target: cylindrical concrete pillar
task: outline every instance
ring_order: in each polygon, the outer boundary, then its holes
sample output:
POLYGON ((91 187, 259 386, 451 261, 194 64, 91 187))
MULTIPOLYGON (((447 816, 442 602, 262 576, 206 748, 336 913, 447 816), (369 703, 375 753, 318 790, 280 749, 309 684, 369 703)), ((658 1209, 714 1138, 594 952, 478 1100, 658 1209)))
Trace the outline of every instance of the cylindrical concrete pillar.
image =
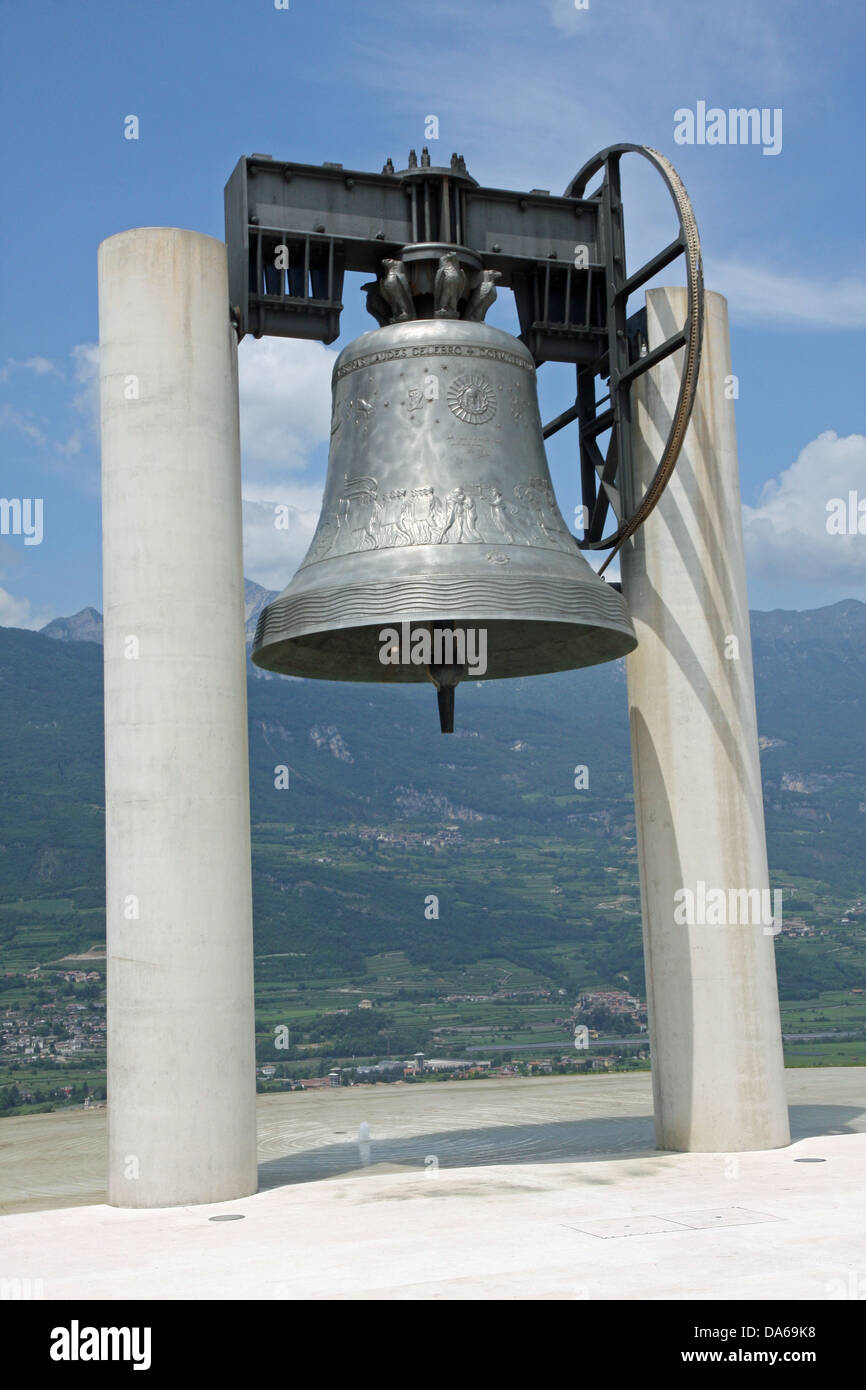
POLYGON ((143 228, 112 236, 99 247, 99 310, 102 441, 107 896, 109 1201, 116 1206, 143 1207, 216 1202, 256 1191, 255 1097, 250 842, 236 341, 229 319, 225 246, 206 235, 177 229, 143 228))
MULTIPOLYGON (((660 1148, 689 1151, 739 1151, 777 1147, 789 1142, 774 951, 774 931, 768 874, 741 517, 727 310, 723 297, 708 293, 701 371, 695 407, 679 462, 659 505, 622 553, 623 587, 640 641, 627 666, 657 1140, 660 1148)), ((677 399, 682 353, 677 353, 641 378, 636 395, 635 497, 642 496, 664 443, 677 399)), ((647 293, 648 345, 653 348, 680 328, 686 313, 685 289, 657 289, 647 293)))

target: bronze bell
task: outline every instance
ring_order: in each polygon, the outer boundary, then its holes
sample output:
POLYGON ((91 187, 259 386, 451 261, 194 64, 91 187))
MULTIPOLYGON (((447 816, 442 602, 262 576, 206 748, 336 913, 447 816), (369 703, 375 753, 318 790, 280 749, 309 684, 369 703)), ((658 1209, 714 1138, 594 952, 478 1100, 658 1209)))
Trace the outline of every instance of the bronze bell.
POLYGON ((591 665, 621 657, 637 646, 634 630, 621 593, 597 576, 579 550, 557 507, 544 450, 533 359, 518 339, 489 325, 447 314, 412 320, 400 308, 400 276, 389 286, 387 269, 381 292, 398 321, 363 335, 343 349, 334 367, 330 456, 321 516, 307 555, 286 589, 261 613, 251 659, 269 671, 303 677, 364 682, 432 681, 437 686, 442 732, 453 730, 453 689, 458 681, 519 677, 591 665))

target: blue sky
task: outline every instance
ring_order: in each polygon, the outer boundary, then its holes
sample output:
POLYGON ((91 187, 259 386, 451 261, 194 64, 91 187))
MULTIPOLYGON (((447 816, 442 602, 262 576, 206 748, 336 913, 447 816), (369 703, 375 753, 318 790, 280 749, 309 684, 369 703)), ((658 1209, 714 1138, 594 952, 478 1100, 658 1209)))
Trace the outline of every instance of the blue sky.
MULTIPOLYGON (((730 0, 716 6, 687 0, 591 0, 583 11, 570 0, 434 3, 430 0, 291 0, 287 11, 268 1, 75 5, 49 3, 5 8, 2 113, 7 139, 0 400, 1 496, 44 499, 43 543, 27 546, 22 536, 0 536, 0 623, 31 626, 101 601, 96 393, 96 249, 102 238, 136 225, 175 225, 223 235, 222 188, 239 155, 261 150, 282 158, 378 169, 389 154, 400 168, 410 146, 422 147, 427 115, 440 119, 434 164, 459 149, 479 183, 561 191, 584 161, 609 142, 651 143, 672 158, 693 198, 704 245, 707 284, 729 298, 750 590, 752 607, 811 607, 851 596, 866 599, 866 535, 827 535, 826 502, 854 490, 866 501, 863 370, 866 311, 862 72, 866 19, 858 0, 730 0), (773 156, 756 146, 675 144, 675 112, 712 106, 782 109, 782 148, 773 156), (124 140, 124 117, 139 116, 140 139, 124 140)), ((241 345, 246 572, 260 582, 282 588, 301 556, 318 512, 328 430, 328 379, 335 350, 372 324, 351 281, 347 284, 342 338, 333 348, 267 339, 241 345), (294 507, 292 531, 275 536, 266 504, 278 501, 294 507)), ((653 183, 636 175, 626 188, 633 254, 655 250, 671 237, 670 206, 653 183)), ((570 517, 574 483, 570 457, 560 447, 552 465, 564 512, 570 517)), ((566 404, 570 378, 559 373, 544 384, 544 416, 566 404)), ((513 327, 508 295, 490 321, 513 327)))

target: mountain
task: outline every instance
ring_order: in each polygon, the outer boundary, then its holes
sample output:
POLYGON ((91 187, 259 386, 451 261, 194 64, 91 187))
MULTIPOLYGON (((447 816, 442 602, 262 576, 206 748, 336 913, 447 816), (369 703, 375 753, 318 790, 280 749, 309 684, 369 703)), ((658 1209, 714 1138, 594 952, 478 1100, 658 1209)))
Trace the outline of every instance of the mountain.
POLYGON ((45 636, 64 641, 83 641, 103 643, 103 623, 102 614, 92 607, 87 607, 68 618, 57 618, 48 623, 40 630, 45 636))
MULTIPOLYGON (((643 977, 624 662, 528 680, 462 684, 457 693, 457 733, 440 736, 432 686, 389 687, 252 677, 248 684, 256 946, 265 980, 300 968, 309 979, 341 973, 363 980, 371 957, 398 950, 422 973, 492 960, 570 989, 586 980, 643 977), (426 921, 423 904, 431 892, 440 899, 439 919, 426 921), (589 767, 589 788, 574 790, 575 765, 589 767)), ((812 612, 753 613, 752 628, 772 882, 786 889, 785 910, 828 937, 808 958, 809 980, 796 943, 779 945, 797 986, 842 987, 854 966, 833 933, 863 895, 866 822, 866 604, 851 600, 812 612)), ((20 961, 86 948, 104 931, 101 653, 93 636, 99 615, 58 620, 41 633, 0 628, 0 942, 20 961)), ((248 581, 245 592, 248 641, 269 592, 248 581)))
MULTIPOLYGON (((43 635, 60 641, 85 641, 97 643, 103 643, 103 618, 99 611, 91 607, 87 607, 68 617, 57 617, 40 629, 43 635)), ((259 615, 263 608, 278 592, 267 590, 252 581, 244 580, 245 626, 247 645, 252 646, 259 615)))
POLYGON ((277 596, 278 591, 270 591, 252 581, 245 579, 244 584, 245 616, 245 629, 247 645, 250 648, 254 639, 259 616, 262 610, 271 600, 277 596))

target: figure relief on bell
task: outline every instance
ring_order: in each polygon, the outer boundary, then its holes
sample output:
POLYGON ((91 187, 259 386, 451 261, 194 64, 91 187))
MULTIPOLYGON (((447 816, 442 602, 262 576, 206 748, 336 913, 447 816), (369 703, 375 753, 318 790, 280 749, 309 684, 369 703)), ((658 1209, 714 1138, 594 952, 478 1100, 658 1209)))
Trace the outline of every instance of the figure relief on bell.
POLYGON ((458 543, 468 540, 482 543, 484 539, 477 530, 477 503, 470 490, 462 486, 457 486, 450 491, 446 500, 447 512, 446 520, 438 543, 458 543))
POLYGON ((502 493, 498 487, 493 487, 489 505, 492 524, 499 533, 505 543, 509 544, 516 543, 530 544, 518 520, 519 507, 514 503, 506 502, 502 493))
POLYGON ((374 532, 378 548, 383 548, 409 545, 413 543, 413 537, 407 523, 411 503, 405 488, 393 488, 384 493, 381 500, 377 500, 374 532))
POLYGON ((514 485, 514 501, 507 498, 498 483, 459 483, 441 495, 433 485, 381 489, 376 479, 364 476, 345 479, 334 511, 324 511, 304 564, 352 552, 401 548, 414 545, 497 544, 552 547, 571 551, 575 543, 559 513, 552 487, 544 478, 530 478, 525 485, 514 485))
POLYGON ((411 527, 415 543, 428 544, 437 542, 445 523, 445 508, 432 487, 425 486, 413 489, 412 496, 411 527))
POLYGON ((564 539, 571 545, 573 540, 560 514, 551 483, 547 479, 540 477, 532 477, 526 487, 519 487, 514 490, 526 506, 542 534, 555 543, 564 539))
POLYGON ((378 517, 379 505, 374 492, 362 491, 352 498, 347 512, 353 544, 351 548, 357 550, 378 549, 378 517))

